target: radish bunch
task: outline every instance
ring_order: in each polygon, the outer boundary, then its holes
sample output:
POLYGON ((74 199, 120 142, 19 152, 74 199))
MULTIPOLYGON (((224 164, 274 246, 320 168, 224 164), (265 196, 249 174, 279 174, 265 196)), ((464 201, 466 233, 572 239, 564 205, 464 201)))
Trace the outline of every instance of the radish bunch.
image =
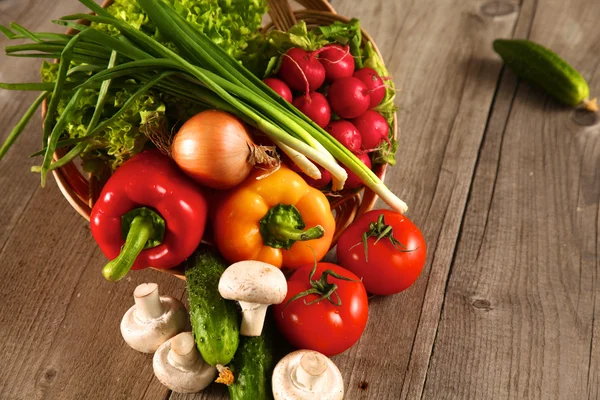
MULTIPOLYGON (((282 57, 281 65, 276 78, 268 78, 263 81, 287 101, 292 104, 357 156, 371 169, 369 153, 375 150, 384 141, 389 141, 389 124, 381 114, 373 109, 381 103, 386 93, 383 80, 374 69, 364 67, 356 70, 354 59, 347 45, 330 44, 314 51, 307 51, 300 48, 291 48, 282 57), (332 120, 332 114, 339 118, 332 120)), ((360 186, 361 180, 348 170, 349 176, 344 187, 351 189, 360 186)), ((327 173, 319 182, 308 180, 315 187, 323 188, 328 185, 331 178, 327 173)))

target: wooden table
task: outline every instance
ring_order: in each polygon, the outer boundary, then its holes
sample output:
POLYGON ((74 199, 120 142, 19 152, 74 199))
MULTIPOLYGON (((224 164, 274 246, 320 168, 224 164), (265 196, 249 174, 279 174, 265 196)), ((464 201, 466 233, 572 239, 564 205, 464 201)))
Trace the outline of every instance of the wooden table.
MULTIPOLYGON (((420 279, 408 290, 395 296, 371 299, 369 323, 359 344, 334 359, 344 375, 348 399, 594 399, 599 397, 600 351, 596 307, 600 307, 598 275, 600 264, 600 125, 555 102, 502 67, 490 44, 497 37, 530 38, 554 49, 576 67, 590 83, 592 93, 600 94, 600 2, 581 0, 524 0, 518 12, 494 19, 481 13, 482 0, 373 0, 367 1, 333 0, 338 13, 360 18, 379 46, 400 90, 398 100, 401 132, 397 166, 390 168, 386 183, 410 205, 409 217, 422 229, 428 244, 428 259, 420 279)), ((103 280, 99 270, 106 261, 91 237, 88 224, 67 204, 54 182, 41 190, 38 176, 28 170, 41 161, 26 157, 40 147, 40 119, 36 116, 17 144, 0 164, 0 272, 0 399, 221 399, 224 391, 218 387, 192 397, 172 394, 153 377, 150 355, 142 355, 126 347, 119 333, 120 318, 133 301, 132 292, 137 283, 157 281, 163 293, 185 299, 185 283, 168 275, 150 271, 133 273, 116 285, 103 280)), ((0 0, 0 24, 16 21, 36 31, 52 29, 49 20, 84 9, 76 0, 0 0)), ((36 94, 0 92, 0 138, 5 138, 36 94)), ((39 65, 32 60, 1 57, 0 81, 37 81, 39 65)))

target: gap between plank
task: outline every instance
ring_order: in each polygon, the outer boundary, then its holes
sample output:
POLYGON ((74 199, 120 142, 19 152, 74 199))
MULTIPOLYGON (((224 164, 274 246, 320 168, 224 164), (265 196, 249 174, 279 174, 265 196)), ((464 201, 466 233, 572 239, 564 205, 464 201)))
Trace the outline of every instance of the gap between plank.
POLYGON ((20 223, 29 207, 30 203, 36 194, 41 189, 41 185, 37 185, 30 197, 27 200, 25 205, 22 209, 20 214, 8 233, 4 242, 0 248, 0 259, 3 255, 5 250, 6 244, 7 244, 15 229, 20 223))
MULTIPOLYGON (((491 198, 493 199, 495 194, 501 157, 502 155, 502 148, 507 127, 508 123, 506 123, 503 128, 500 141, 499 148, 499 153, 498 160, 496 164, 496 172, 494 177, 494 181, 492 187, 492 191, 491 198)), ((507 118, 511 115, 512 109, 519 87, 519 81, 517 81, 511 100, 509 108, 507 115, 507 118)), ((486 214, 486 218, 482 238, 486 236, 487 229, 491 208, 489 207, 486 214)), ((475 171, 477 170, 483 146, 483 141, 478 154, 478 156, 475 167, 475 171)), ((475 260, 478 260, 480 255, 481 250, 483 245, 483 239, 480 243, 475 260)), ((472 184, 469 190, 469 194, 467 200, 467 206, 471 198, 472 190, 472 184)), ((461 226, 461 230, 458 237, 459 241, 462 233, 462 224, 461 226)), ((484 139, 487 132, 487 123, 486 125, 486 133, 484 133, 484 139)), ((503 65, 502 72, 505 68, 503 65)), ((454 261, 454 255, 453 257, 453 263, 454 261)), ((501 79, 502 82, 502 76, 501 79)))
MULTIPOLYGON (((588 367, 587 382, 588 398, 590 398, 591 391, 589 386, 590 380, 590 374, 592 367, 592 359, 594 339, 595 322, 596 300, 596 291, 593 291, 593 297, 592 295, 593 302, 592 315, 591 332, 591 336, 589 350, 588 367)), ((592 280, 596 282, 598 267, 600 266, 598 262, 598 251, 600 243, 598 239, 599 235, 600 217, 600 205, 596 211, 596 242, 595 246, 596 252, 596 267, 592 276, 592 280)), ((592 287, 596 286, 593 282, 592 287)))
MULTIPOLYGON (((429 375, 431 365, 431 361, 434 355, 440 323, 444 312, 446 301, 447 292, 458 249, 458 245, 463 234, 463 227, 466 216, 466 211, 471 200, 473 191, 474 179, 478 170, 481 159, 481 154, 486 138, 489 133, 489 125, 491 120, 501 87, 505 80, 504 74, 506 69, 504 64, 500 70, 498 82, 496 86, 486 121, 486 123, 472 175, 470 184, 458 232, 444 289, 442 303, 438 319, 438 324, 436 325, 433 342, 430 355, 427 361, 427 365, 425 377, 419 398, 422 400, 429 375)), ((492 189, 492 199, 493 199, 498 176, 499 164, 501 160, 502 146, 508 123, 520 84, 520 80, 518 78, 510 100, 510 104, 502 131, 502 136, 499 149, 498 161, 496 167, 496 172, 492 189)), ((532 15, 527 32, 527 38, 530 37, 537 11, 538 0, 534 0, 532 15)), ((511 36, 514 38, 517 29, 519 25, 519 20, 523 15, 519 10, 519 15, 514 25, 511 36)), ((487 224, 491 207, 488 210, 484 229, 484 233, 487 228, 487 224)), ((476 257, 480 257, 481 243, 476 257)), ((518 7, 522 6, 523 2, 522 0, 518 7)))
MULTIPOLYGON (((486 124, 473 171, 463 214, 459 228, 457 237, 444 290, 444 293, 441 307, 430 356, 428 360, 427 371, 421 392, 420 399, 423 399, 424 389, 428 380, 431 361, 434 355, 438 332, 437 326, 439 327, 445 308, 447 292, 454 265, 458 250, 458 245, 463 234, 463 227, 466 216, 466 211, 471 200, 473 191, 474 179, 480 163, 482 150, 484 145, 486 136, 489 132, 488 129, 490 121, 492 117, 499 91, 504 80, 503 77, 505 68, 504 65, 500 71, 500 76, 492 101, 486 124)), ((500 144, 500 153, 498 158, 492 191, 492 199, 495 191, 501 155, 502 144, 508 123, 505 124, 502 131, 502 138, 500 144)), ((507 122, 510 115, 519 86, 517 82, 513 91, 507 115, 507 122)), ((490 210, 488 209, 484 230, 484 234, 487 228, 487 224, 490 210)), ((481 248, 481 243, 477 255, 478 259, 481 248)))

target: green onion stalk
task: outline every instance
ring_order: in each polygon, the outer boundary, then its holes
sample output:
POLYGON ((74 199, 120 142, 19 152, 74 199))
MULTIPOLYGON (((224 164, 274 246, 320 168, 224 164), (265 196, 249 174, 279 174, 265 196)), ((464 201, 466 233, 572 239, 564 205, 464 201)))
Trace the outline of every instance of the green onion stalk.
POLYGON ((76 158, 111 123, 135 103, 137 99, 153 88, 202 106, 217 108, 233 114, 264 132, 288 154, 294 155, 293 159, 303 161, 301 168, 312 176, 318 176, 319 171, 308 159, 329 170, 334 178, 334 189, 341 189, 348 173, 338 163, 342 163, 392 208, 403 213, 407 210, 406 204, 387 188, 379 178, 351 152, 292 105, 282 99, 258 78, 204 34, 196 29, 166 4, 158 0, 136 0, 163 35, 178 48, 176 53, 141 31, 114 17, 92 0, 79 0, 97 15, 79 14, 66 16, 54 23, 78 30, 76 35, 31 32, 16 24, 11 24, 10 29, 0 26, 0 32, 10 39, 30 39, 32 43, 6 47, 6 55, 19 57, 58 58, 60 62, 55 83, 0 84, 0 88, 12 90, 34 90, 43 92, 25 114, 0 149, 0 160, 21 133, 43 101, 50 98, 44 122, 43 139, 44 150, 35 155, 43 155, 42 165, 34 169, 41 173, 41 182, 43 187, 48 172, 76 158), (95 110, 82 138, 59 140, 83 90, 100 88, 95 110), (109 119, 99 122, 109 87, 128 87, 136 91, 109 119), (73 20, 85 20, 110 25, 118 30, 122 35, 115 37, 73 20), (58 102, 65 89, 75 91, 57 120, 58 102), (70 146, 65 156, 54 162, 52 158, 56 148, 70 146), (79 64, 73 68, 72 62, 79 64))

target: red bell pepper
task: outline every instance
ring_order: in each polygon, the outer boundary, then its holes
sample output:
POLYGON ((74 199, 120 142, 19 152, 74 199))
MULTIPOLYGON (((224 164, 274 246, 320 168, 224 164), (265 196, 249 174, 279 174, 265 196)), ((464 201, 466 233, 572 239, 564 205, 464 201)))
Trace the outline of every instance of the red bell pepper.
POLYGON ((116 170, 104 187, 99 198, 92 209, 90 220, 92 235, 105 255, 112 260, 103 269, 102 273, 106 279, 113 281, 123 278, 130 269, 140 269, 148 267, 163 269, 175 267, 191 255, 198 246, 203 236, 207 213, 207 204, 200 188, 180 171, 171 159, 156 150, 148 150, 133 157, 116 170))

